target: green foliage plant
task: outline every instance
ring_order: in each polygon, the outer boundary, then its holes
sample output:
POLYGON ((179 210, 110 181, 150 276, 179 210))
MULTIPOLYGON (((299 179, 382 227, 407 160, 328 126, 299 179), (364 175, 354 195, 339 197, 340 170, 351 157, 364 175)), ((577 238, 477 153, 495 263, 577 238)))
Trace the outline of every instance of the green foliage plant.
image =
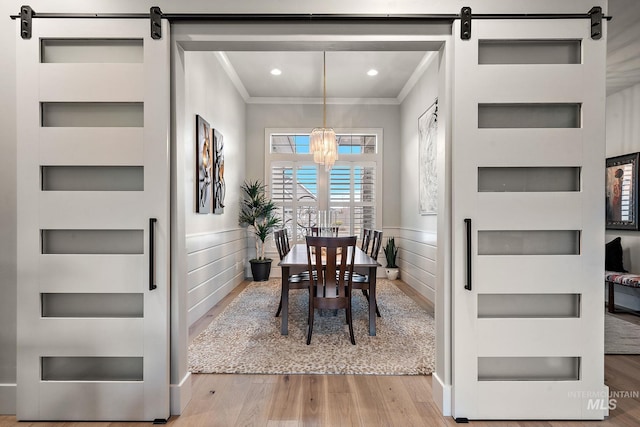
POLYGON ((386 268, 398 268, 396 263, 396 259, 398 252, 398 248, 395 244, 394 236, 387 239, 387 244, 383 248, 384 253, 386 258, 387 264, 386 268))
POLYGON ((256 260, 261 261, 266 260, 265 255, 265 242, 269 235, 281 224, 281 220, 276 215, 278 208, 266 194, 266 186, 261 180, 249 181, 244 182, 241 187, 242 193, 242 198, 239 215, 239 225, 243 226, 247 226, 251 228, 256 237, 256 260))

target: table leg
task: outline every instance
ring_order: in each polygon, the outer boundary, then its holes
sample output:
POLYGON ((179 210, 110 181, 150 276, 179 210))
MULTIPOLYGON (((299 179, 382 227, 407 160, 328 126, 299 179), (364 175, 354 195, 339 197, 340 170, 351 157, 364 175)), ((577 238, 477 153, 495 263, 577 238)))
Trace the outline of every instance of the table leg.
POLYGON ((290 268, 282 265, 281 270, 282 277, 281 280, 281 299, 282 303, 281 318, 281 335, 288 335, 288 302, 289 274, 290 268))
POLYGON ((377 267, 370 267, 369 270, 369 334, 371 336, 376 336, 376 279, 377 267))

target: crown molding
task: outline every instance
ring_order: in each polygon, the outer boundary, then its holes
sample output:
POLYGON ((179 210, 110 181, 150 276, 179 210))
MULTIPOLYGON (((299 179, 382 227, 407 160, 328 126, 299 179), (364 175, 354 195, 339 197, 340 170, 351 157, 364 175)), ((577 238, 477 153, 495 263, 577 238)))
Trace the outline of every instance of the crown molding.
MULTIPOLYGON (((322 105, 324 100, 320 97, 250 97, 244 101, 250 104, 278 104, 301 105, 322 105)), ((327 98, 326 103, 328 105, 399 105, 400 103, 397 98, 327 98)))
POLYGON ((235 70, 231 64, 227 56, 224 52, 220 51, 215 51, 214 54, 222 66, 227 75, 245 102, 246 102, 251 98, 249 94, 235 70))
POLYGON ((397 98, 398 104, 401 104, 417 83, 422 76, 426 70, 437 57, 437 52, 431 51, 426 52, 422 59, 410 77, 405 84, 403 88, 400 92, 397 98))

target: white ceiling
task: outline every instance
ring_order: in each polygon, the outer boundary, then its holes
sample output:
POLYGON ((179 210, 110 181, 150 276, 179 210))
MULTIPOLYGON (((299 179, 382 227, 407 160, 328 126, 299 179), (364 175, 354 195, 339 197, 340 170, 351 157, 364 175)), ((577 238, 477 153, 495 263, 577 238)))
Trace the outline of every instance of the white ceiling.
MULTIPOLYGON (((400 103, 420 76, 433 56, 434 52, 396 51, 328 51, 326 55, 327 77, 327 96, 330 102, 339 102, 390 103, 400 103), (370 77, 366 73, 371 68, 378 69, 379 75, 370 77)), ((312 51, 255 52, 241 51, 217 53, 241 94, 249 102, 267 102, 276 98, 280 101, 317 103, 322 101, 322 52, 312 51), (269 71, 274 68, 280 69, 282 74, 274 77, 269 71)), ((609 0, 609 14, 614 18, 608 23, 607 46, 607 95, 640 83, 640 0, 609 0)))
MULTIPOLYGON (((397 100, 401 93, 420 64, 430 57, 432 53, 405 51, 328 51, 326 55, 327 98, 374 99, 397 100), (369 77, 366 72, 376 68, 378 75, 369 77)), ((246 52, 225 52, 227 59, 250 98, 321 98, 323 94, 323 52, 246 52), (275 68, 281 69, 282 74, 275 76, 269 72, 275 68)))

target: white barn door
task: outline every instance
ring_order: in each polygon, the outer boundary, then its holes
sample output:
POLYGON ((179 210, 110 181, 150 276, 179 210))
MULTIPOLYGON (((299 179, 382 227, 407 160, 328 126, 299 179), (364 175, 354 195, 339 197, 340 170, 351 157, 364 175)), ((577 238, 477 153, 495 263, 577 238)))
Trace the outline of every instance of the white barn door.
POLYGON ((482 419, 601 419, 607 412, 603 349, 604 189, 604 131, 606 39, 592 40, 589 20, 504 20, 473 20, 471 40, 460 40, 460 21, 455 22, 453 99, 452 192, 453 224, 453 415, 457 418, 482 419))
POLYGON ((17 39, 18 189, 18 316, 17 417, 21 420, 145 420, 169 418, 169 133, 170 105, 169 60, 169 25, 163 20, 161 40, 151 39, 149 19, 35 19, 30 40, 17 39))

